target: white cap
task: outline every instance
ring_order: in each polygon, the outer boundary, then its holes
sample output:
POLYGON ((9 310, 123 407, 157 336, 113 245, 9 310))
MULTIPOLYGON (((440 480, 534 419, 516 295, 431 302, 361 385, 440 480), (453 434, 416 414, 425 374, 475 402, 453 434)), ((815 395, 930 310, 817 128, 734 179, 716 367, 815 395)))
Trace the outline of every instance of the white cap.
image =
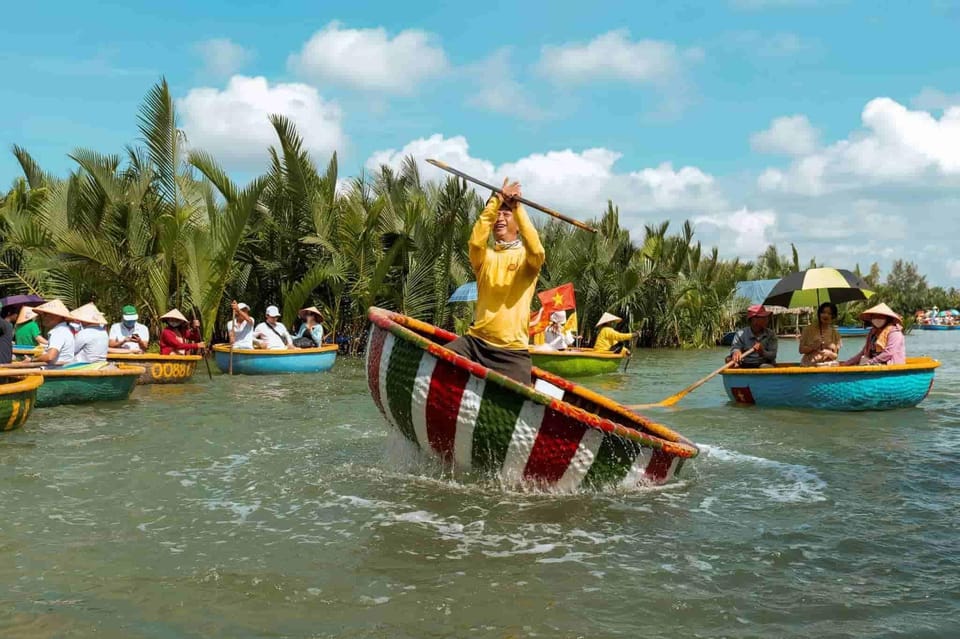
POLYGON ((271 305, 266 308, 265 316, 269 317, 280 317, 281 314, 276 305, 271 305))
POLYGON ((237 306, 239 310, 240 309, 246 310, 250 310, 250 306, 243 302, 239 302, 237 306))

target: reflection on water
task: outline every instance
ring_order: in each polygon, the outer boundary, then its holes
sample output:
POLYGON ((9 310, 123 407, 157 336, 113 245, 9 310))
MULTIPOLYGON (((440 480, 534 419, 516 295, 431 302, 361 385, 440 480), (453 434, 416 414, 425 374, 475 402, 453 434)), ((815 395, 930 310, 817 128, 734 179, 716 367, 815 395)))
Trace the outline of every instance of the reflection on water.
MULTIPOLYGON (((959 566, 956 497, 960 484, 959 334, 910 335, 908 349, 942 359, 933 393, 916 410, 847 414, 743 408, 728 404, 719 380, 713 380, 670 409, 650 409, 650 414, 701 444, 702 456, 685 465, 680 480, 656 489, 563 495, 507 491, 491 478, 452 475, 389 431, 368 397, 360 362, 338 361, 334 374, 264 378, 199 374, 192 385, 138 387, 129 403, 37 410, 25 428, 0 438, 0 479, 4 487, 0 528, 0 637, 343 637, 723 636, 732 637, 955 636, 959 566)), ((585 380, 587 385, 626 403, 657 402, 720 366, 725 350, 636 352, 627 372, 585 380)))

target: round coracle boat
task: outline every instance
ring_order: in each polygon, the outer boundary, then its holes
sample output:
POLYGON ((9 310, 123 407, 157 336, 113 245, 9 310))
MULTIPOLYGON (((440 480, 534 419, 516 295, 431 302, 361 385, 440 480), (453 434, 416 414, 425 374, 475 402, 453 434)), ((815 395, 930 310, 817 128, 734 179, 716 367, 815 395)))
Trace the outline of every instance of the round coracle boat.
POLYGON ((841 326, 837 328, 838 334, 842 337, 864 337, 868 335, 870 331, 870 327, 855 327, 841 326))
POLYGON ((146 353, 128 354, 110 353, 107 358, 109 362, 122 363, 144 367, 144 372, 137 380, 137 384, 174 384, 188 382, 195 373, 198 364, 203 358, 198 355, 163 355, 156 353, 146 353))
POLYGON ((218 344, 213 347, 216 364, 222 372, 240 374, 255 375, 313 373, 329 371, 335 362, 339 347, 334 344, 313 348, 273 350, 263 349, 232 349, 232 355, 229 344, 218 344))
POLYGON ((941 362, 927 357, 910 358, 902 365, 806 367, 795 364, 779 364, 771 368, 743 369, 728 369, 722 372, 724 387, 730 399, 738 403, 775 407, 808 408, 843 411, 884 410, 914 407, 926 397, 934 383, 934 372, 941 362))
POLYGON ((941 331, 956 330, 960 329, 960 325, 956 324, 922 324, 918 326, 921 330, 936 331, 941 331))
POLYGON ((619 353, 599 351, 591 349, 569 348, 563 351, 532 347, 530 353, 533 365, 561 377, 583 377, 616 372, 627 356, 626 348, 619 353))
POLYGON ((14 346, 12 350, 13 355, 22 357, 27 356, 35 357, 43 354, 45 348, 41 345, 33 347, 14 346))
POLYGON ((397 313, 371 306, 367 313, 372 325, 366 352, 366 373, 371 396, 388 423, 418 447, 457 472, 477 471, 496 475, 506 486, 530 486, 560 491, 666 483, 681 469, 684 460, 698 455, 697 446, 674 431, 600 395, 539 368, 532 369, 536 384, 529 387, 458 355, 442 347, 457 335, 397 313))
POLYGON ((7 431, 19 428, 26 422, 36 402, 38 388, 44 383, 44 377, 34 375, 30 376, 6 378, 0 380, 0 431, 7 431))
POLYGON ((41 377, 43 381, 36 394, 36 407, 48 407, 66 404, 76 404, 103 401, 115 401, 127 399, 131 394, 139 376, 144 373, 143 367, 123 364, 115 365, 100 363, 58 368, 0 368, 0 377, 13 377, 20 376, 41 377))

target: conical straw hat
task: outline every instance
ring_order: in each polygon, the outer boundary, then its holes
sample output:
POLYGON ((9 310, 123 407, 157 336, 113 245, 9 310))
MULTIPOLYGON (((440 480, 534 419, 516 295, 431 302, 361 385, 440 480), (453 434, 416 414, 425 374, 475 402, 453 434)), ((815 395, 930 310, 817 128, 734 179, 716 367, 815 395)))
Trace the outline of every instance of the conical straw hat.
POLYGON ((889 306, 884 303, 882 303, 865 310, 859 315, 859 319, 863 320, 867 320, 871 318, 871 316, 884 317, 894 319, 899 322, 902 322, 902 317, 893 311, 889 306))
POLYGON ((159 320, 172 319, 178 320, 186 323, 188 321, 186 317, 177 309, 172 309, 165 314, 160 317, 159 320))
POLYGON ((599 327, 604 324, 611 322, 618 322, 623 319, 608 312, 604 312, 600 319, 595 326, 599 327))
POLYGON ((70 312, 74 318, 84 324, 97 325, 103 325, 107 324, 107 320, 95 305, 91 302, 80 307, 70 312))
POLYGON ((73 317, 63 302, 59 299, 55 299, 34 308, 34 311, 39 314, 47 314, 61 318, 68 321, 76 321, 76 318, 73 317))
POLYGON ((18 325, 29 321, 36 318, 37 316, 32 307, 23 306, 20 311, 16 320, 15 324, 18 325))
POLYGON ((302 318, 309 312, 315 313, 322 321, 323 317, 322 312, 314 306, 305 308, 298 310, 298 317, 302 318))

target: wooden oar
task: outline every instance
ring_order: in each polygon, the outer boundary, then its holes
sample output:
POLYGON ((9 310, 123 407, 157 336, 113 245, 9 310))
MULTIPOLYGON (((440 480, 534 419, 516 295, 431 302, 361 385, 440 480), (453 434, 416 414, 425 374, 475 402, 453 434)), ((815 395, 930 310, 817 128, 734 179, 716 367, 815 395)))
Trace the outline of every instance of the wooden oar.
POLYGON ((236 313, 233 313, 230 336, 229 358, 228 367, 228 374, 232 376, 233 374, 233 362, 234 346, 236 334, 236 326, 237 320, 236 313))
MULTIPOLYGON (((534 208, 555 218, 573 225, 579 228, 593 233, 597 233, 597 230, 577 220, 573 219, 545 206, 526 199, 519 196, 516 200, 530 207, 534 208)), ((501 193, 501 189, 480 180, 462 172, 448 165, 441 161, 427 158, 427 162, 441 169, 449 172, 457 176, 498 193, 501 193)))
MULTIPOLYGON (((212 380, 212 375, 208 359, 208 355, 209 353, 208 349, 204 348, 201 354, 204 362, 205 362, 206 368, 208 375, 209 380, 212 380)), ((196 311, 194 311, 194 319, 197 319, 196 311)), ((202 329, 201 331, 201 340, 202 338, 202 329)))
MULTIPOLYGON (((725 370, 732 367, 735 362, 731 360, 705 377, 699 380, 675 394, 670 396, 659 402, 650 404, 641 404, 627 405, 626 407, 633 410, 655 407, 669 407, 674 405, 691 392, 725 370)), ((758 343, 743 353, 746 354, 756 349, 758 343)))

